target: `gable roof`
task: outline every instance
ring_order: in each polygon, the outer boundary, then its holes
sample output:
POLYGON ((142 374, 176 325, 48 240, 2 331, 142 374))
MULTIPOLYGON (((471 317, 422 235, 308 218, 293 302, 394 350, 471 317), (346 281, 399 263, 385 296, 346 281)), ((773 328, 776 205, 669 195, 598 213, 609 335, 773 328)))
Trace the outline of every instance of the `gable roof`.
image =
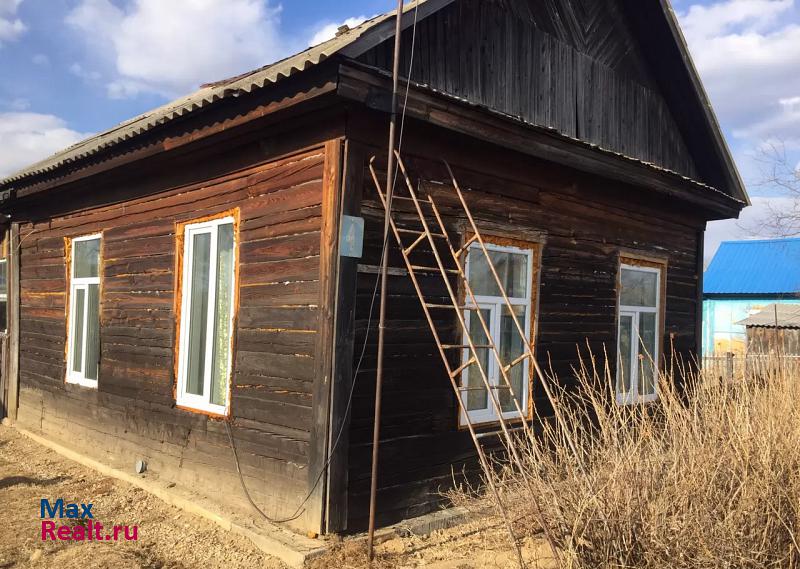
MULTIPOLYGON (((658 42, 667 52, 674 49, 679 57, 669 57, 650 64, 663 71, 667 71, 669 78, 661 81, 662 88, 673 92, 673 105, 692 107, 701 119, 684 121, 684 127, 696 130, 702 130, 709 142, 702 148, 692 148, 693 153, 705 151, 710 159, 720 164, 722 176, 732 196, 751 205, 745 185, 738 170, 699 74, 695 65, 676 13, 673 9, 670 0, 654 0, 648 1, 638 0, 634 2, 624 2, 628 13, 638 25, 634 24, 640 42, 645 46, 650 42, 658 42), (647 7, 653 3, 658 4, 657 12, 664 17, 660 18, 648 17, 647 7), (681 92, 689 94, 688 100, 681 97, 681 92), (642 17, 647 19, 642 23, 642 17), (662 30, 658 29, 667 26, 662 30)), ((717 180, 706 180, 710 185, 718 187, 717 180)))
POLYGON ((800 294, 800 238, 730 241, 722 243, 704 275, 704 294, 751 295, 800 294))
MULTIPOLYGON (((48 173, 81 161, 177 119, 205 109, 221 101, 269 87, 285 79, 314 67, 336 55, 355 59, 394 35, 395 10, 367 21, 325 42, 282 60, 236 77, 205 85, 193 93, 122 123, 109 130, 80 142, 46 159, 32 165, 0 181, 0 188, 26 184, 30 178, 48 173)), ((744 203, 749 203, 746 192, 696 71, 668 0, 641 0, 634 3, 624 3, 635 28, 644 26, 636 18, 636 11, 648 10, 639 14, 646 18, 648 31, 657 23, 668 38, 661 41, 670 45, 674 67, 683 82, 679 99, 680 106, 693 104, 695 114, 683 122, 691 127, 702 129, 702 140, 695 144, 695 152, 703 153, 702 159, 714 161, 714 170, 723 174, 710 180, 693 180, 703 185, 710 186, 727 193, 744 203)), ((419 0, 418 4, 408 3, 403 10, 403 28, 442 9, 457 0, 419 0), (416 4, 419 13, 413 13, 416 4)), ((640 41, 648 36, 647 30, 639 30, 640 41)), ((661 170, 656 164, 645 163, 654 169, 661 170)), ((661 62, 657 60, 653 65, 660 66, 661 62)))
MULTIPOLYGON (((49 157, 0 180, 0 187, 31 176, 54 170, 62 166, 82 159, 149 131, 156 127, 210 106, 224 99, 232 98, 264 88, 316 66, 338 53, 351 57, 356 57, 387 38, 394 35, 395 10, 371 19, 327 41, 284 59, 238 76, 204 85, 196 91, 124 122, 106 131, 79 142, 49 157)), ((419 0, 418 18, 422 18, 456 0, 419 0)), ((412 21, 409 16, 415 5, 405 5, 403 26, 407 27, 412 21)))
POLYGON ((766 327, 775 328, 777 323, 777 328, 800 328, 800 304, 793 304, 778 303, 768 305, 756 313, 743 320, 736 323, 748 327, 766 327))

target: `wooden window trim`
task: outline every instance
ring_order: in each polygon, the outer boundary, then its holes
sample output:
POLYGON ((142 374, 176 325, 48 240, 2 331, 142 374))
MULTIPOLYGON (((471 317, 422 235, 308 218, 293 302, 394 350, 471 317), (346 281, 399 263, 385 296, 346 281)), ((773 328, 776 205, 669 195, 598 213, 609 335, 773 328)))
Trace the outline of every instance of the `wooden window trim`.
POLYGON ((656 344, 658 352, 655 362, 656 373, 661 372, 663 365, 663 355, 666 326, 666 317, 668 262, 666 258, 628 251, 622 251, 619 256, 616 283, 616 314, 615 318, 616 334, 616 339, 614 347, 615 361, 613 383, 614 381, 613 392, 618 405, 627 405, 646 404, 659 400, 658 382, 656 377, 655 393, 644 397, 637 395, 633 400, 621 400, 620 395, 617 391, 617 383, 619 363, 620 317, 622 311, 621 300, 621 280, 623 267, 653 269, 658 271, 657 306, 655 312, 657 318, 656 327, 656 344))
MULTIPOLYGON (((98 319, 102 312, 101 308, 102 302, 103 246, 104 248, 103 232, 65 239, 67 278, 65 310, 66 312, 65 383, 97 390, 99 381, 99 366, 98 370, 98 378, 94 380, 85 378, 84 373, 77 373, 72 370, 73 337, 72 326, 74 316, 73 303, 75 296, 73 292, 76 287, 94 284, 98 285, 98 319), (98 257, 98 277, 74 278, 74 247, 77 242, 93 240, 97 238, 100 242, 98 257)), ((85 367, 86 351, 86 335, 88 324, 84 320, 84 335, 83 359, 85 367)), ((88 303, 84 308, 88 312, 88 303)), ((88 287, 87 292, 85 298, 88 298, 88 287)))
POLYGON ((240 208, 235 208, 207 216, 176 223, 176 256, 175 266, 176 284, 174 302, 175 323, 174 368, 173 398, 178 409, 219 419, 230 417, 231 409, 232 391, 235 362, 235 341, 239 309, 240 259, 240 208), (233 277, 230 344, 229 345, 230 354, 227 378, 226 402, 225 407, 209 403, 198 405, 188 401, 182 395, 182 371, 183 321, 182 316, 185 310, 184 285, 187 281, 186 274, 190 267, 185 261, 187 229, 208 224, 222 225, 227 220, 232 221, 234 238, 233 261, 233 277))
MULTIPOLYGON (((539 292, 543 241, 522 240, 511 238, 494 232, 490 233, 482 232, 481 236, 485 244, 489 246, 526 251, 530 256, 529 294, 530 298, 528 305, 530 318, 529 331, 529 340, 532 352, 536 355, 536 339, 538 334, 539 292)), ((525 402, 527 414, 526 420, 532 420, 534 412, 534 402, 533 398, 535 369, 531 362, 526 363, 528 369, 525 402)), ((482 428, 498 425, 500 421, 497 417, 483 421, 472 421, 473 427, 482 428)), ((459 404, 457 411, 457 422, 459 430, 468 429, 464 412, 459 404)), ((516 415, 516 411, 512 411, 504 418, 509 423, 520 422, 519 418, 511 415, 516 415)), ((471 232, 465 232, 465 241, 473 236, 471 232)), ((465 298, 466 293, 463 289, 460 295, 462 302, 465 298)), ((465 272, 468 278, 468 269, 465 265, 465 272)))

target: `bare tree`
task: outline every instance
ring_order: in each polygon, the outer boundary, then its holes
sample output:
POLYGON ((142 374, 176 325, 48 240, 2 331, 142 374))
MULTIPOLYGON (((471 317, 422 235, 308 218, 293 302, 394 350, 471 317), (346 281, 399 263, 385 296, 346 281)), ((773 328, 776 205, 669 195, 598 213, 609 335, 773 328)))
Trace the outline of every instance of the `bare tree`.
POLYGON ((788 156, 785 143, 781 141, 771 141, 763 143, 755 159, 762 164, 763 180, 757 185, 771 191, 778 191, 781 197, 788 198, 775 202, 779 205, 767 204, 768 214, 758 221, 757 227, 749 228, 752 233, 778 237, 800 236, 800 164, 794 164, 792 158, 788 156))

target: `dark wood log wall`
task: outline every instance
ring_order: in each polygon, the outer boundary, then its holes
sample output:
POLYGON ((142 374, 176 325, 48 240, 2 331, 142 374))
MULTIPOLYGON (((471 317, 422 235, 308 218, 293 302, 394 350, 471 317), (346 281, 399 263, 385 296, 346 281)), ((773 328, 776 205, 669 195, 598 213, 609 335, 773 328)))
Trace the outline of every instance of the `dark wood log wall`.
MULTIPOLYGON (((529 0, 460 0, 418 23, 411 80, 538 125, 553 128, 565 135, 666 168, 697 179, 697 170, 670 110, 651 76, 616 0, 555 0, 544 2, 529 0)), ((393 42, 387 41, 361 57, 363 63, 391 70, 393 42)), ((412 32, 408 30, 404 33, 402 70, 409 70, 412 32)))
MULTIPOLYGON (((616 339, 616 282, 619 256, 627 252, 665 258, 668 263, 664 354, 673 344, 678 356, 688 360, 696 349, 695 326, 698 281, 696 273, 697 230, 703 223, 698 214, 668 200, 649 196, 644 189, 621 185, 514 153, 503 151, 464 137, 453 137, 429 127, 407 123, 402 153, 414 177, 439 181, 447 180, 439 158, 450 160, 462 184, 470 189, 466 195, 482 229, 521 239, 538 237, 543 243, 536 351, 541 365, 554 371, 566 385, 574 382, 573 368, 579 361, 578 352, 602 357, 605 349, 613 356, 616 339)), ((449 487, 455 474, 475 472, 474 450, 467 434, 457 429, 457 404, 409 279, 402 275, 391 278, 389 303, 378 504, 384 523, 428 511, 441 499, 440 491, 449 487)), ((377 277, 371 268, 379 263, 383 212, 369 177, 363 188, 362 214, 366 219, 366 247, 358 282, 354 357, 356 366, 368 330, 367 348, 356 381, 350 433, 349 476, 349 529, 360 529, 367 523, 377 311, 369 321, 369 308, 377 277)), ((383 156, 379 140, 366 127, 353 120, 350 135, 371 145, 367 153, 383 156)), ((427 293, 445 298, 446 292, 438 276, 423 280, 427 293)), ((455 204, 448 186, 426 185, 445 204, 455 204)), ((458 235, 463 223, 454 206, 445 206, 454 235, 458 235)), ((533 391, 539 416, 549 412, 538 382, 533 391)), ((394 268, 403 268, 399 253, 393 249, 389 259, 394 268)), ((443 317, 442 326, 455 334, 456 320, 443 317)), ((408 227, 419 227, 408 220, 408 227)))
MULTIPOLYGON (((307 493, 320 297, 320 260, 325 147, 321 145, 252 166, 248 155, 264 155, 263 148, 293 147, 285 139, 281 143, 230 149, 236 163, 248 164, 191 184, 167 185, 174 172, 205 172, 232 160, 187 158, 169 163, 167 170, 128 185, 128 194, 148 192, 113 205, 103 205, 103 195, 114 196, 113 188, 91 184, 87 191, 95 205, 65 214, 62 209, 81 203, 80 193, 42 207, 53 212, 48 220, 21 224, 21 261, 20 424, 95 457, 129 470, 136 458, 146 458, 152 471, 223 500, 229 505, 245 506, 223 423, 200 414, 174 408, 176 249, 176 224, 239 207, 241 218, 239 242, 239 304, 236 322, 231 407, 233 432, 246 481, 255 499, 268 515, 281 517, 293 513, 307 493), (65 384, 67 274, 65 239, 102 231, 101 360, 98 390, 65 384)), ((316 522, 301 518, 292 523, 317 530, 316 522)))

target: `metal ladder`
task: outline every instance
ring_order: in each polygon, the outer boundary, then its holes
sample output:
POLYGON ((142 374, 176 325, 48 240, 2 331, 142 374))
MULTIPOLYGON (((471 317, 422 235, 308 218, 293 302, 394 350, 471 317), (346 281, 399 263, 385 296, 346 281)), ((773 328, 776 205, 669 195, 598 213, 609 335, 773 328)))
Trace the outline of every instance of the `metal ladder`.
MULTIPOLYGON (((499 429, 490 433, 499 435, 507 450, 512 463, 528 486, 538 520, 558 562, 558 551, 542 516, 526 474, 526 467, 514 438, 521 432, 524 436, 533 437, 530 421, 514 392, 509 374, 512 369, 527 362, 532 365, 544 388, 548 398, 553 401, 552 393, 536 360, 528 337, 508 297, 503 284, 493 264, 487 248, 449 164, 444 162, 463 213, 468 221, 471 235, 457 248, 450 239, 439 206, 430 194, 422 198, 414 188, 400 154, 396 152, 397 163, 409 195, 394 195, 392 200, 413 204, 421 230, 398 227, 393 215, 389 216, 391 230, 399 247, 408 273, 420 302, 459 405, 459 411, 470 433, 490 491, 501 514, 515 547, 520 567, 524 567, 520 544, 515 535, 511 519, 492 475, 492 467, 481 441, 487 433, 478 433, 470 417, 464 397, 471 391, 485 391, 499 423, 499 429), (488 266, 525 348, 520 356, 509 362, 504 362, 480 308, 466 274, 464 263, 470 251, 484 255, 488 266), (432 311, 454 310, 464 342, 460 344, 443 343, 432 311), (446 287, 449 304, 429 302, 422 290, 418 278, 419 273, 440 275, 446 287), (488 350, 496 362, 500 381, 497 385, 493 384, 479 356, 479 350, 488 350), (411 258, 423 243, 427 243, 435 260, 435 267, 416 264, 411 258), (472 338, 465 312, 478 319, 485 343, 478 343, 472 338), (478 373, 483 386, 474 387, 461 385, 461 373, 468 368, 478 373), (504 410, 498 397, 500 391, 506 391, 514 405, 512 411, 504 410), (458 292, 449 279, 455 275, 465 294, 465 302, 459 302, 458 292), (450 355, 454 350, 463 353, 460 365, 452 366, 450 355), (455 268, 447 268, 442 256, 452 259, 455 268), (442 255, 437 242, 447 249, 442 255), (508 424, 518 422, 519 426, 512 427, 508 424)), ((384 207, 391 207, 378 179, 373 156, 369 168, 375 187, 384 207)))

